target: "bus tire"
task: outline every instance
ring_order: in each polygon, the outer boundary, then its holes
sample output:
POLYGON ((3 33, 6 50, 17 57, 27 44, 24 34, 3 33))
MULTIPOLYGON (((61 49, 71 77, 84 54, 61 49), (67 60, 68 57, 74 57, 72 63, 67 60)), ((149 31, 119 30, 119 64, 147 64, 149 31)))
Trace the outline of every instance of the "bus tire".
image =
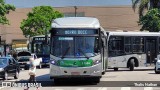
POLYGON ((131 61, 130 59, 130 65, 129 68, 131 72, 132 70, 133 72, 134 68, 135 63, 133 58, 131 61))
POLYGON ((59 84, 60 83, 60 79, 58 78, 54 78, 54 84, 59 84))
POLYGON ((160 74, 160 72, 157 71, 155 66, 155 72, 156 74, 160 74))
POLYGON ((105 73, 105 71, 103 71, 102 74, 103 76, 105 73))
POLYGON ((114 71, 118 71, 118 68, 114 68, 114 71))
POLYGON ((91 80, 95 83, 99 83, 100 81, 100 77, 95 77, 91 80))

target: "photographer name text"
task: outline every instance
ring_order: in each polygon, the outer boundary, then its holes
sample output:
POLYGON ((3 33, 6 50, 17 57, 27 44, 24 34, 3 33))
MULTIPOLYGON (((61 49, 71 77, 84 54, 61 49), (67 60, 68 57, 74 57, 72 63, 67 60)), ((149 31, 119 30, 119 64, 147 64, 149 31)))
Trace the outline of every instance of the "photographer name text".
POLYGON ((137 87, 154 87, 158 86, 158 84, 152 83, 135 83, 133 84, 137 87))

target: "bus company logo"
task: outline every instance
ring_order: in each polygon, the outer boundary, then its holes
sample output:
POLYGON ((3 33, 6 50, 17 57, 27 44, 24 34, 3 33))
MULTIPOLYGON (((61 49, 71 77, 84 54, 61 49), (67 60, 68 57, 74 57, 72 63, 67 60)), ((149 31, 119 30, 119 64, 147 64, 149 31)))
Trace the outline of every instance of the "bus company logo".
POLYGON ((74 62, 73 64, 76 65, 78 63, 74 62))
POLYGON ((12 87, 12 83, 10 82, 2 82, 2 87, 12 87))

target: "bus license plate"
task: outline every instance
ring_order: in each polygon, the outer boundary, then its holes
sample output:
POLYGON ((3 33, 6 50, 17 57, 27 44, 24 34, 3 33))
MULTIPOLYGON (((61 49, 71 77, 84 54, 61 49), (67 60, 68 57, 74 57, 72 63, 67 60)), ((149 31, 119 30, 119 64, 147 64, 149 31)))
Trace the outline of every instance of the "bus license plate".
POLYGON ((80 72, 71 72, 71 75, 80 75, 80 72))

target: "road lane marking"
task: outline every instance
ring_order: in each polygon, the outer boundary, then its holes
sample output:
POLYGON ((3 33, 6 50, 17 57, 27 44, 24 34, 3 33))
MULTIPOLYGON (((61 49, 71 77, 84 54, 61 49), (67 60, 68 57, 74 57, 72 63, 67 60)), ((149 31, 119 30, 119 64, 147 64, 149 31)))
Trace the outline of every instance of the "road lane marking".
POLYGON ((63 90, 65 89, 55 88, 57 89, 53 89, 56 90, 63 90))
POLYGON ((107 90, 107 87, 101 87, 103 88, 99 88, 98 90, 107 90))
POLYGON ((153 90, 153 88, 151 87, 144 87, 144 90, 153 90))
POLYGON ((78 88, 75 90, 86 90, 83 88, 78 88))
POLYGON ((131 88, 129 87, 121 87, 121 90, 131 90, 131 88))

